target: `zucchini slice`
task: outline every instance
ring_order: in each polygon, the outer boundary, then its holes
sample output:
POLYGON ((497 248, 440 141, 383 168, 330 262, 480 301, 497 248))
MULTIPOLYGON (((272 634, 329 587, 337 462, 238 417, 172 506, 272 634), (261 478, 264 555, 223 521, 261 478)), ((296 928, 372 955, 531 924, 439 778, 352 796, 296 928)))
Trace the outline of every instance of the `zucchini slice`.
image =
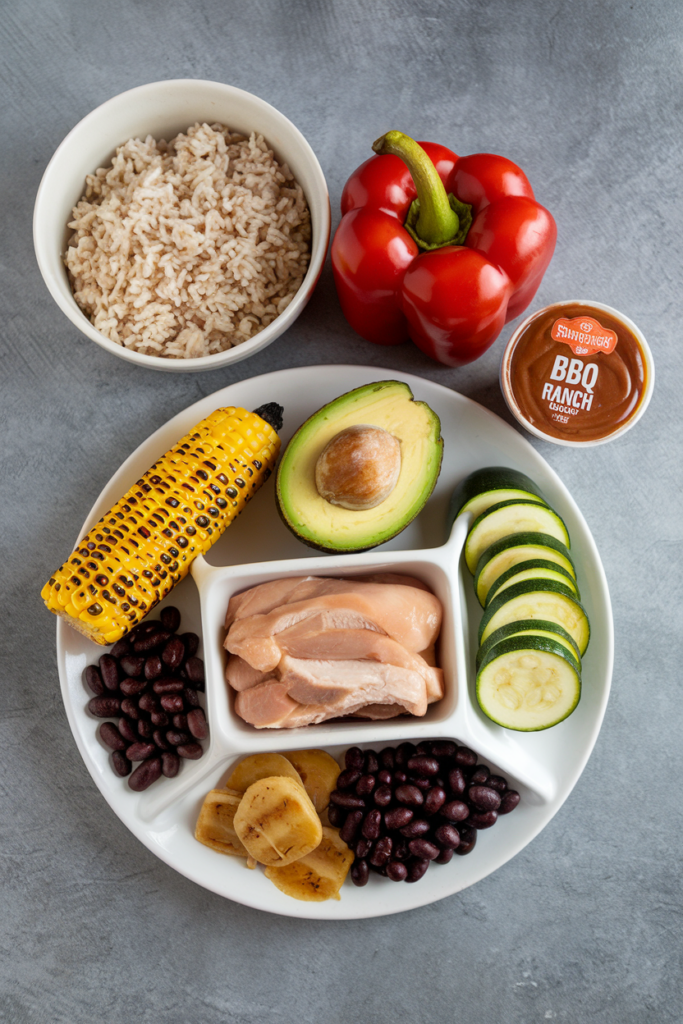
POLYGON ((570 548, 569 534, 563 521, 552 509, 536 500, 519 500, 501 501, 492 506, 475 520, 468 534, 465 546, 465 558, 470 572, 474 574, 479 558, 492 544, 511 534, 526 532, 545 532, 570 548))
POLYGON ((538 486, 525 473, 506 467, 487 467, 473 472, 456 486, 452 496, 449 508, 449 527, 462 511, 471 511, 475 519, 493 505, 505 500, 516 499, 529 499, 548 504, 538 486))
POLYGON ((528 532, 509 535, 494 543, 481 555, 476 568, 474 585, 480 603, 485 606, 488 591, 493 582, 508 569, 514 565, 527 560, 538 558, 556 563, 561 566, 576 579, 576 571, 570 554, 565 544, 548 534, 535 532, 528 532))
POLYGON ((495 597, 486 608, 479 627, 478 641, 481 645, 495 629, 512 622, 529 619, 541 619, 557 622, 572 636, 582 657, 590 639, 590 627, 587 614, 572 591, 563 584, 549 580, 528 580, 514 584, 495 597))
POLYGON ((511 622, 494 630, 480 646, 476 656, 476 668, 478 669, 484 657, 491 648, 503 640, 516 636, 539 636, 554 640, 567 648, 574 656, 580 665, 581 657, 578 646, 575 641, 565 629, 557 623, 548 620, 536 619, 530 619, 511 622))
POLYGON ((577 598, 580 599, 580 593, 575 579, 568 571, 556 563, 543 559, 531 559, 514 565, 496 579, 489 589, 486 601, 486 606, 499 593, 515 583, 530 579, 550 579, 562 583, 575 593, 577 598))
POLYGON ((570 715, 579 702, 581 690, 581 674, 578 662, 565 647, 551 639, 521 636, 504 640, 492 647, 483 658, 477 674, 476 690, 478 701, 483 712, 492 720, 503 727, 520 731, 538 731, 554 726, 570 715))

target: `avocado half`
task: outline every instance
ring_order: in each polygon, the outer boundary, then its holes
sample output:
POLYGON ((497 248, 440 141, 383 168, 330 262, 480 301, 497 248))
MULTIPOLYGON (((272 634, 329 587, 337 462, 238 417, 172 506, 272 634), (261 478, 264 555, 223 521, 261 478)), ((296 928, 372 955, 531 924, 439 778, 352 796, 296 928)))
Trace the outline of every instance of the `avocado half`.
POLYGON ((284 522, 297 537, 308 545, 327 552, 357 552, 382 544, 406 528, 424 506, 433 491, 440 471, 443 448, 439 418, 425 402, 415 401, 411 390, 405 383, 390 380, 365 385, 344 394, 321 408, 303 424, 289 442, 278 468, 276 491, 278 509, 284 522), (351 510, 332 504, 320 496, 315 485, 315 467, 319 456, 329 441, 341 431, 356 424, 367 424, 383 428, 399 440, 401 448, 401 466, 398 480, 392 493, 380 504, 371 509, 351 510))

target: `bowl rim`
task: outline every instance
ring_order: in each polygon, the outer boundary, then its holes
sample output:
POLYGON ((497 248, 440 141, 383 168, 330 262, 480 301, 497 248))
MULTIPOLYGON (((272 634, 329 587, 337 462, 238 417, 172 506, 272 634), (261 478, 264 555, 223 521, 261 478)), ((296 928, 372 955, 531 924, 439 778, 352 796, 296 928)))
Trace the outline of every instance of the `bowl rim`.
MULTIPOLYGON (((175 78, 160 80, 137 86, 111 97, 85 115, 73 126, 54 151, 42 175, 34 204, 32 226, 34 250, 41 276, 54 301, 79 331, 108 352, 131 363, 148 369, 181 372, 208 370, 239 362, 264 348, 286 331, 297 318, 310 298, 320 278, 329 245, 331 222, 329 191, 322 167, 308 140, 292 121, 271 104, 255 94, 231 85, 207 79, 175 78), (133 104, 140 94, 189 87, 210 87, 234 98, 247 98, 279 121, 281 125, 297 139, 320 190, 321 204, 321 224, 312 239, 310 261, 301 285, 286 309, 261 331, 240 345, 206 356, 184 359, 171 359, 167 357, 148 355, 115 343, 97 330, 77 304, 73 296, 53 274, 46 255, 47 244, 40 237, 43 212, 53 190, 55 172, 60 159, 78 134, 87 131, 90 125, 99 121, 108 110, 126 102, 133 104)), ((307 194, 306 198, 310 209, 311 203, 307 194)))

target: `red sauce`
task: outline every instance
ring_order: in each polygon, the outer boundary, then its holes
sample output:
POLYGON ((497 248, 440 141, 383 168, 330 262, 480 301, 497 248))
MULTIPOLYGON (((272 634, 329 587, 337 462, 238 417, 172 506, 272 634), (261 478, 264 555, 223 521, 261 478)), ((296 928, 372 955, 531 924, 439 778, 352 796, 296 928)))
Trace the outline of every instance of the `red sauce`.
POLYGON ((504 362, 503 387, 507 388, 523 417, 541 432, 555 438, 577 442, 598 440, 606 437, 625 425, 640 409, 648 381, 647 358, 641 343, 634 333, 617 315, 587 304, 561 303, 543 309, 526 327, 513 344, 511 356, 507 353, 504 362))

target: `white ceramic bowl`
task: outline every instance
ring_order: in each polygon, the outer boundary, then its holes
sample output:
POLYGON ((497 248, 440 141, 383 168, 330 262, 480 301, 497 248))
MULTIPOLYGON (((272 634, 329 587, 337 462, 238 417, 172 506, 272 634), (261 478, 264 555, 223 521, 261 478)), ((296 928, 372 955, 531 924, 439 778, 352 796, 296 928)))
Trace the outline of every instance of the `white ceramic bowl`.
POLYGON ((282 114, 265 101, 245 91, 222 83, 190 79, 155 82, 124 92, 96 108, 74 127, 57 149, 45 171, 36 198, 33 226, 35 254, 47 287, 61 309, 81 332, 111 353, 143 367, 172 372, 202 371, 241 361, 270 344, 293 324, 310 298, 320 276, 329 241, 330 209, 326 180, 314 152, 300 131, 282 114), (311 260, 303 284, 285 311, 262 331, 236 347, 209 356, 179 360, 141 354, 112 342, 94 327, 74 299, 63 260, 70 233, 67 226, 73 208, 85 191, 85 176, 110 163, 117 147, 133 137, 171 138, 196 122, 223 122, 233 130, 248 133, 254 130, 262 134, 280 161, 287 163, 306 196, 312 216, 312 245, 311 260))

